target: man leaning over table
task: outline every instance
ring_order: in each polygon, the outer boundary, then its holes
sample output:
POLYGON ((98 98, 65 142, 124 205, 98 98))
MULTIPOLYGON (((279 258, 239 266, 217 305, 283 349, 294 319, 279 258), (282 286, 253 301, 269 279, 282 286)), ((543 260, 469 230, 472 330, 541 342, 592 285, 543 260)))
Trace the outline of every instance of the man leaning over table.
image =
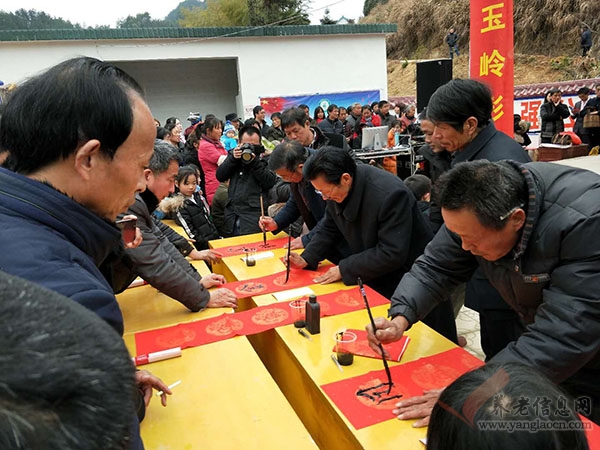
MULTIPOLYGON (((3 111, 0 123, 0 154, 9 155, 0 171, 0 270, 25 279, 59 293, 95 312, 119 333, 123 333, 123 318, 112 289, 97 267, 120 240, 121 234, 113 221, 134 202, 134 194, 145 189, 144 170, 151 155, 156 129, 152 115, 144 100, 142 88, 128 74, 109 64, 93 58, 80 57, 63 62, 21 84, 12 94, 3 111)), ((149 403, 153 389, 171 392, 163 382, 146 371, 136 371, 136 385, 144 394, 145 405, 149 403)), ((128 449, 142 449, 138 418, 132 418, 128 449)), ((131 396, 132 392, 124 391, 122 396, 131 396)))
MULTIPOLYGON (((409 327, 426 315, 428 311, 443 300, 448 290, 469 278, 479 266, 505 301, 519 314, 526 326, 524 333, 489 361, 496 363, 513 362, 522 363, 540 371, 576 398, 588 397, 592 404, 591 420, 600 421, 600 299, 600 243, 594 238, 600 226, 600 177, 592 172, 549 163, 518 163, 513 161, 491 162, 482 160, 459 164, 440 178, 438 195, 445 223, 421 256, 401 281, 393 296, 389 313, 391 320, 376 318, 376 337, 370 325, 366 327, 371 348, 377 349, 377 342, 388 343, 398 340, 409 327)), ((398 403, 395 413, 401 419, 422 418, 414 426, 427 425, 432 407, 440 394, 436 391, 398 403)))
POLYGON ((211 274, 202 278, 184 255, 197 259, 216 261, 218 256, 210 250, 197 251, 186 240, 160 221, 152 217, 152 213, 160 201, 174 191, 175 181, 179 168, 177 151, 167 143, 161 140, 155 140, 154 149, 148 165, 144 172, 147 189, 136 195, 135 202, 127 211, 127 215, 135 215, 138 219, 138 226, 142 232, 143 242, 136 248, 116 247, 101 268, 111 283, 115 292, 120 294, 138 276, 163 293, 185 305, 189 309, 195 312, 208 307, 237 307, 237 299, 232 291, 222 288, 208 292, 208 288, 221 285, 226 281, 222 275, 211 274))
MULTIPOLYGON (((386 298, 390 298, 399 281, 432 238, 432 231, 419 210, 414 196, 399 178, 385 171, 366 164, 357 164, 347 151, 333 147, 324 147, 305 161, 303 170, 304 178, 310 181, 316 190, 327 202, 325 214, 316 232, 302 254, 291 253, 291 261, 296 267, 313 269, 334 251, 338 242, 345 240, 350 248, 350 254, 339 261, 339 265, 333 267, 313 281, 325 284, 341 280, 347 285, 356 285, 358 276, 368 285, 386 298)), ((428 325, 456 343, 456 330, 451 306, 448 302, 441 305, 428 319, 428 325)))

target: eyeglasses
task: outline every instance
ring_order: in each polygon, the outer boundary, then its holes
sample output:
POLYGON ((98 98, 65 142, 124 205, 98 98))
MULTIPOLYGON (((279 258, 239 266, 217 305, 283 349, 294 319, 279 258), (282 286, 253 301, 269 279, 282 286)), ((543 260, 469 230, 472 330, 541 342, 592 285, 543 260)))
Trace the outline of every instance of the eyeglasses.
POLYGON ((509 217, 518 209, 523 207, 525 205, 521 204, 519 205, 514 207, 509 211, 503 215, 499 216, 499 220, 502 221, 506 220, 509 217))
POLYGON ((337 185, 333 185, 333 187, 329 190, 330 191, 326 194, 319 190, 315 189, 315 192, 319 195, 324 199, 326 200, 331 199, 331 195, 334 190, 336 189, 337 185))

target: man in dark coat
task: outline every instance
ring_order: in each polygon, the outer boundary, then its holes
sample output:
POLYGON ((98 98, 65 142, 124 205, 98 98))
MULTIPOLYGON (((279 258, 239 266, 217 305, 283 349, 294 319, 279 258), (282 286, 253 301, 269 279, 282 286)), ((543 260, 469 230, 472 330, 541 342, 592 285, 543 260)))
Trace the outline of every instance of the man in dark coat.
MULTIPOLYGON (((597 422, 600 418, 600 310, 600 241, 593 239, 600 225, 600 176, 589 171, 548 163, 528 163, 475 161, 459 165, 443 176, 440 182, 439 199, 445 219, 445 224, 399 285, 392 298, 391 320, 376 318, 377 338, 369 327, 369 341, 373 346, 380 341, 386 343, 400 339, 404 331, 426 314, 429 309, 444 299, 448 290, 470 277, 476 267, 481 267, 489 280, 526 324, 525 332, 489 362, 514 362, 527 365, 540 371, 575 397, 585 397, 589 408, 581 412, 597 422)), ((400 406, 395 412, 406 419, 426 416, 437 396, 432 394, 426 398, 411 399, 406 403, 414 405, 414 409, 400 406)))
MULTIPOLYGON (((282 180, 290 183, 291 194, 285 205, 274 218, 264 216, 260 218, 259 226, 266 231, 271 231, 275 234, 285 230, 301 216, 309 232, 292 240, 291 249, 298 249, 305 248, 318 230, 319 224, 325 214, 326 202, 315 190, 314 186, 303 177, 303 168, 307 159, 318 151, 306 148, 296 141, 288 141, 277 146, 270 156, 269 161, 269 166, 282 180)), ((342 239, 336 243, 336 249, 328 258, 335 263, 345 256, 349 255, 350 251, 345 240, 342 239)))
MULTIPOLYGON (((134 194, 144 189, 144 169, 151 155, 156 129, 153 117, 144 99, 141 86, 126 73, 110 64, 93 58, 80 57, 65 61, 28 80, 13 93, 2 114, 0 125, 0 152, 5 151, 10 155, 0 173, 0 221, 2 228, 0 235, 0 266, 5 272, 28 280, 65 296, 92 311, 108 323, 119 334, 124 333, 123 318, 111 287, 97 267, 122 238, 113 221, 134 201, 134 194)), ((160 380, 144 371, 136 371, 135 376, 136 384, 146 392, 167 388, 160 380)), ((143 449, 137 416, 131 424, 129 449, 143 449)), ((131 391, 123 391, 120 395, 129 396, 131 391)))
POLYGON ((217 169, 216 176, 219 183, 229 180, 228 195, 228 201, 225 208, 225 232, 227 237, 261 232, 258 222, 261 215, 261 197, 263 197, 263 208, 267 208, 266 201, 268 190, 272 188, 278 180, 276 174, 268 168, 267 161, 263 158, 264 148, 261 144, 261 135, 254 126, 245 126, 240 129, 240 145, 229 152, 228 156, 217 169))
POLYGON ((592 36, 591 32, 588 27, 584 25, 581 30, 581 39, 582 57, 586 57, 592 45, 592 36))
POLYGON ((448 33, 445 38, 445 41, 449 47, 450 59, 454 59, 453 58, 455 52, 457 56, 460 56, 458 45, 458 41, 459 37, 454 28, 450 28, 448 33))
POLYGON ((330 133, 343 134, 343 125, 339 118, 339 107, 334 104, 330 104, 327 110, 328 115, 326 119, 320 122, 317 126, 325 133, 330 133))
POLYGON ((294 107, 283 111, 281 119, 281 125, 285 133, 288 140, 293 140, 297 141, 307 148, 317 149, 329 144, 329 140, 317 126, 311 127, 310 117, 306 114, 302 108, 294 107))
POLYGON ((590 93, 590 89, 587 87, 582 87, 577 91, 577 95, 580 100, 576 102, 572 110, 571 116, 575 121, 573 128, 573 132, 575 132, 581 139, 583 143, 588 144, 590 143, 588 129, 583 127, 583 121, 585 116, 588 111, 586 107, 588 103, 590 93))
MULTIPOLYGON (((357 164, 345 150, 326 146, 306 161, 303 171, 304 175, 327 202, 327 208, 321 226, 301 255, 291 253, 292 263, 298 267, 316 268, 319 262, 327 258, 336 243, 343 239, 349 244, 351 253, 321 276, 316 278, 315 282, 326 284, 341 280, 347 285, 356 285, 358 277, 385 297, 390 298, 400 280, 423 250, 432 237, 431 229, 419 209, 413 194, 399 178, 385 171, 366 164, 357 164)), ((440 305, 447 310, 436 310, 436 322, 428 324, 437 331, 456 342, 456 330, 450 302, 445 302, 440 305)))
MULTIPOLYGON (((452 167, 461 162, 483 159, 494 161, 509 159, 521 162, 529 162, 530 158, 525 150, 512 138, 497 130, 491 119, 492 109, 492 95, 488 87, 478 81, 455 79, 439 88, 431 97, 427 110, 428 117, 436 126, 433 138, 437 140, 442 147, 453 154, 452 167)), ((491 287, 481 271, 476 271, 467 285, 464 304, 480 313, 481 345, 488 359, 498 352, 519 336, 523 328, 518 316, 512 311, 495 289, 491 287)))
POLYGON ((540 108, 541 128, 540 138, 542 143, 551 143, 552 139, 555 135, 564 131, 564 121, 570 114, 568 107, 562 101, 562 92, 558 89, 554 88, 549 91, 550 101, 543 103, 540 108))

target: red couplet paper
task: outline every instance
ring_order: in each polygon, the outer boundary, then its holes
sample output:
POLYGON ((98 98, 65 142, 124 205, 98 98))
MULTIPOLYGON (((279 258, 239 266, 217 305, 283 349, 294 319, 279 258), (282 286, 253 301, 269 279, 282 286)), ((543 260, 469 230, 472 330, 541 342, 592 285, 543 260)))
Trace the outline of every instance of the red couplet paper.
POLYGON ((590 426, 592 428, 586 428, 585 432, 588 442, 590 450, 600 450, 600 427, 599 425, 580 415, 582 421, 586 426, 590 426))
POLYGON ((366 374, 321 386, 324 391, 336 405, 356 429, 360 429, 395 418, 391 412, 400 398, 405 399, 422 394, 426 391, 444 388, 461 375, 485 363, 460 348, 456 348, 448 351, 403 364, 390 367, 392 378, 394 385, 390 394, 387 394, 387 386, 376 388, 388 380, 384 370, 370 372, 366 374), (360 390, 367 390, 364 395, 356 395, 360 390))
MULTIPOLYGON (((349 351, 355 355, 379 359, 382 359, 380 355, 373 351, 369 345, 367 339, 367 333, 365 330, 351 329, 347 329, 356 335, 358 339, 352 344, 347 345, 349 351)), ((388 361, 392 361, 399 362, 411 338, 405 335, 399 340, 390 344, 385 344, 384 348, 388 351, 389 355, 388 361)), ((332 351, 337 351, 334 344, 332 351)))
MULTIPOLYGON (((188 323, 143 332, 135 334, 136 346, 138 354, 155 352, 176 347, 186 348, 193 347, 231 338, 235 336, 254 334, 292 323, 290 302, 282 302, 258 307, 245 311, 220 316, 188 323)), ((322 317, 340 314, 358 310, 364 307, 361 294, 358 289, 349 289, 319 296, 318 300, 320 304, 322 317)), ((388 300, 369 287, 365 286, 366 293, 369 297, 372 306, 387 304, 388 300)))
POLYGON ((313 279, 321 275, 328 270, 331 266, 321 266, 316 271, 312 271, 295 268, 290 268, 290 275, 287 283, 285 283, 286 271, 279 272, 268 276, 252 279, 227 283, 219 287, 229 289, 234 292, 237 298, 243 298, 273 293, 314 284, 313 279))
POLYGON ((251 243, 247 243, 240 245, 225 247, 215 248, 214 250, 219 253, 224 257, 234 256, 239 255, 243 255, 249 250, 259 252, 282 248, 287 244, 289 238, 285 237, 266 241, 266 246, 262 241, 258 242, 251 243))

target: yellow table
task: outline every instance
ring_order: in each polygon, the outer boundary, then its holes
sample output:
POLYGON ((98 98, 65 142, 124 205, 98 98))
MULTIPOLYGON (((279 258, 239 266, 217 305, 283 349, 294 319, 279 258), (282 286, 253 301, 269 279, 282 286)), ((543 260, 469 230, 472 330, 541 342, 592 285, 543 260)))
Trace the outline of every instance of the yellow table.
MULTIPOLYGON (((321 319, 321 333, 312 337, 312 342, 301 336, 291 324, 249 338, 261 359, 304 424, 320 449, 383 449, 424 450, 418 439, 425 437, 426 428, 416 429, 412 427, 413 421, 402 421, 395 419, 357 430, 350 423, 337 407, 322 391, 321 385, 383 369, 381 360, 356 356, 353 365, 344 367, 341 374, 331 359, 334 333, 346 328, 363 329, 369 320, 366 312, 362 310, 321 319)), ((425 325, 418 323, 407 333, 411 340, 402 359, 403 363, 455 348, 454 344, 439 335, 425 325)), ((388 305, 373 308, 373 315, 386 316, 388 305)), ((390 362, 390 366, 401 364, 390 362)))
MULTIPOLYGON (((227 281, 233 281, 254 278, 278 272, 285 270, 285 265, 281 262, 280 257, 286 255, 287 250, 282 248, 278 249, 262 249, 258 245, 256 252, 272 251, 275 256, 271 258, 257 260, 255 266, 249 267, 241 259, 244 255, 231 256, 224 258, 222 262, 213 264, 213 272, 225 275, 227 281)), ((263 237, 263 233, 256 233, 254 234, 240 236, 224 239, 213 240, 209 242, 209 247, 216 250, 221 248, 239 245, 246 243, 253 243, 258 242, 262 245, 263 237)), ((266 235, 268 241, 288 236, 284 232, 274 235, 269 231, 266 235)))
MULTIPOLYGON (((163 361, 143 366, 169 384, 182 380, 181 384, 173 389, 173 395, 168 397, 168 406, 164 409, 155 395, 141 425, 141 434, 147 449, 160 450, 199 450, 203 449, 220 450, 242 449, 249 450, 282 449, 313 449, 317 448, 306 429, 285 398, 244 336, 184 350, 182 357, 163 361)), ((133 334, 125 335, 125 340, 132 354, 136 354, 133 334)))
MULTIPOLYGON (((184 305, 160 292, 150 285, 145 285, 127 289, 116 297, 124 317, 125 333, 131 333, 183 323, 217 316, 227 312, 231 312, 232 308, 209 308, 203 311, 194 313, 188 310, 184 305)), ((204 261, 190 261, 197 269, 202 277, 210 273, 204 261)))
MULTIPOLYGON (((321 333, 312 337, 312 342, 302 337, 292 325, 281 327, 248 337, 250 342, 317 444, 322 449, 405 449, 423 450, 423 446, 418 440, 426 435, 426 428, 416 429, 412 427, 413 421, 400 421, 395 418, 357 431, 320 388, 321 385, 383 369, 381 360, 356 356, 352 366, 344 367, 341 374, 331 359, 334 334, 341 329, 352 328, 363 329, 369 320, 366 311, 361 310, 321 319, 321 333)), ((404 363, 457 347, 422 323, 417 323, 408 333, 411 341, 402 359, 404 363)), ((242 263, 232 258, 225 258, 223 262, 230 274, 238 279, 245 279, 248 273, 242 263)), ((339 282, 328 285, 314 285, 308 286, 318 295, 333 292, 340 289, 357 289, 356 286, 348 287, 339 282)), ((276 271, 272 266, 258 262, 252 278, 268 275, 284 268, 283 262, 276 271)), ((252 298, 253 305, 266 305, 276 301, 272 294, 252 298)), ((237 238, 235 244, 228 239, 220 241, 221 246, 235 245, 251 241, 248 236, 237 238)), ((373 308, 373 316, 387 316, 388 305, 373 308)), ((399 364, 390 362, 391 366, 399 364)))

